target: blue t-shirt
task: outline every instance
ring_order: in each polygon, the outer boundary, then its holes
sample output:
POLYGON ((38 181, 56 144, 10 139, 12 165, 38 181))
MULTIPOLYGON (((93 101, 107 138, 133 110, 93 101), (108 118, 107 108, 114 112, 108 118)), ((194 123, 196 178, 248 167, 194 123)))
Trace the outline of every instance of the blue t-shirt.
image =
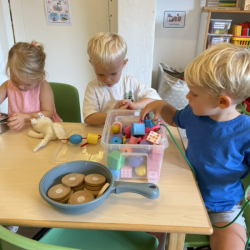
POLYGON ((186 130, 188 141, 188 147, 186 151, 186 155, 196 173, 199 187, 206 207, 214 212, 227 211, 231 210, 244 196, 244 189, 241 180, 249 173, 250 159, 250 117, 245 115, 241 115, 231 121, 223 122, 218 122, 213 120, 207 116, 196 116, 188 104, 183 110, 179 110, 173 119, 176 125, 186 130))

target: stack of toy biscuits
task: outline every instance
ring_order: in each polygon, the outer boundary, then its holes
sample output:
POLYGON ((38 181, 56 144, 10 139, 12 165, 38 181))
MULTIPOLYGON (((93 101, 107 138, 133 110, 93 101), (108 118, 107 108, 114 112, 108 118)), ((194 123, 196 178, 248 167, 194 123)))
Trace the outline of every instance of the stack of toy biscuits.
POLYGON ((67 175, 62 178, 62 184, 55 185, 48 190, 48 197, 55 201, 60 203, 77 204, 86 203, 91 201, 95 199, 95 197, 100 197, 106 190, 110 184, 106 183, 106 179, 103 175, 97 174, 91 174, 86 176, 83 174, 77 173, 73 173, 67 175))

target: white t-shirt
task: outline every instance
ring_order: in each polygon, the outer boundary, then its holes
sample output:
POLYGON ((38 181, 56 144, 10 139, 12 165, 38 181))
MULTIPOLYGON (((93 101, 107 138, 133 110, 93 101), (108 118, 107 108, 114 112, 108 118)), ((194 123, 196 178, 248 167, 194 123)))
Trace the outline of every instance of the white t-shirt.
POLYGON ((101 83, 96 79, 88 84, 86 89, 85 96, 83 104, 83 115, 85 120, 89 115, 98 112, 102 113, 106 113, 109 111, 114 109, 118 109, 118 102, 124 99, 128 99, 134 102, 137 102, 146 98, 151 98, 157 100, 161 100, 161 99, 157 92, 153 89, 146 85, 142 83, 138 80, 130 76, 122 75, 118 83, 111 87, 107 87, 105 84, 101 83))

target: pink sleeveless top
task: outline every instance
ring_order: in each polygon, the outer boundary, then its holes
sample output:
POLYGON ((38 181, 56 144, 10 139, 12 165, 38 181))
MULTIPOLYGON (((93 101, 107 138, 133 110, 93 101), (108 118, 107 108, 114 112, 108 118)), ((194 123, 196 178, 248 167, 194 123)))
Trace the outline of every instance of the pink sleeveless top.
MULTIPOLYGON (((26 91, 22 91, 15 86, 11 83, 11 80, 8 80, 7 86, 8 106, 8 112, 9 116, 11 116, 16 113, 38 113, 41 111, 40 106, 40 84, 33 89, 31 90, 26 91)), ((55 106, 54 108, 54 112, 52 120, 54 122, 59 122, 63 121, 61 119, 56 112, 55 106)))

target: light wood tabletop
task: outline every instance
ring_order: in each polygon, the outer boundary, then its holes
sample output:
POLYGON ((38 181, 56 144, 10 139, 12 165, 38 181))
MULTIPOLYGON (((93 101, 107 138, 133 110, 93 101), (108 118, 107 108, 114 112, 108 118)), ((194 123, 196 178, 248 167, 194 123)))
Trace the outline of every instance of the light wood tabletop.
MULTIPOLYGON (((32 150, 40 140, 28 137, 28 132, 32 126, 27 126, 20 131, 9 131, 0 135, 0 225, 14 225, 40 227, 67 228, 74 228, 135 231, 166 232, 170 233, 169 250, 177 249, 175 250, 183 249, 185 234, 205 234, 210 235, 212 232, 212 227, 197 185, 191 170, 171 138, 168 133, 169 146, 165 151, 161 172, 161 176, 158 185, 160 192, 160 197, 155 200, 151 200, 137 194, 130 193, 116 194, 110 194, 106 201, 99 207, 93 211, 85 214, 75 215, 64 214, 56 210, 43 200, 39 193, 39 183, 44 174, 57 165, 51 158, 61 142, 57 141, 50 141, 47 146, 34 153, 32 150)), ((99 144, 86 149, 85 160, 97 161, 105 164, 104 154, 104 150, 99 144)), ((102 127, 92 127, 84 124, 70 123, 61 123, 66 131, 72 128, 80 129, 87 132, 89 131, 93 132, 102 133, 102 127)), ((178 130, 170 126, 170 131, 184 150, 178 130)), ((79 160, 77 155, 72 154, 68 161, 79 160)))

